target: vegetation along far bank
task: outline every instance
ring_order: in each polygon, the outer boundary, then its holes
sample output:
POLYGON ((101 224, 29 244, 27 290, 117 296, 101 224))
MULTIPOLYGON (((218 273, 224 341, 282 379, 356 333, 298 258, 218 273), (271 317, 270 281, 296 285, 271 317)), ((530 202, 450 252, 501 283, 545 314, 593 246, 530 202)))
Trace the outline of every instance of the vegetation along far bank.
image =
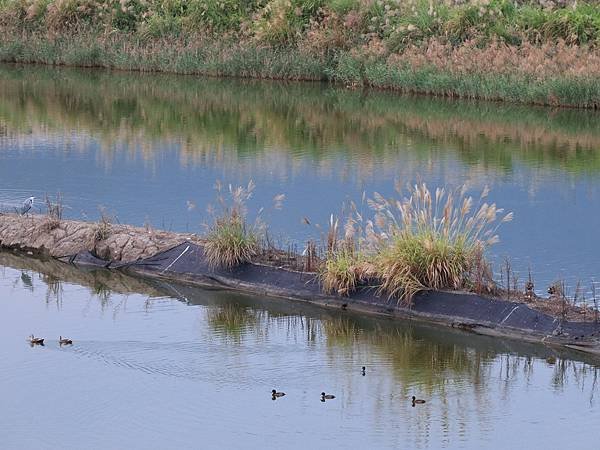
POLYGON ((352 87, 368 86, 405 92, 547 105, 596 108, 600 105, 600 4, 594 1, 508 0, 454 0, 438 1, 416 0, 175 0, 0 0, 0 62, 37 63, 223 76, 301 80, 326 80, 352 87))

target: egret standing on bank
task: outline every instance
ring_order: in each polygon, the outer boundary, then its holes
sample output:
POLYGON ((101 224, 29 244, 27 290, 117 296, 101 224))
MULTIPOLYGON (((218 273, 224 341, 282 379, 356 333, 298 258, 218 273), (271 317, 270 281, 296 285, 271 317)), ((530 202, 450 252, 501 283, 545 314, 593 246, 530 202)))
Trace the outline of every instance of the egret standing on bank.
POLYGON ((34 198, 36 197, 30 197, 24 201, 21 209, 20 214, 23 215, 27 213, 32 207, 34 202, 34 198))

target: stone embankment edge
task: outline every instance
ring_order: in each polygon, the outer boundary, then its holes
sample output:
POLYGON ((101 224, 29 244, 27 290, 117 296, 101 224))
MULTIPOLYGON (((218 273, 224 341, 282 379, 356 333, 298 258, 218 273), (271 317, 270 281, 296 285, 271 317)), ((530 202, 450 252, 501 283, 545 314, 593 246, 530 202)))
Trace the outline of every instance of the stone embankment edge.
MULTIPOLYGON (((16 250, 31 255, 44 255, 66 262, 125 271, 130 274, 146 278, 178 282, 202 288, 222 289, 309 303, 323 307, 348 311, 393 319, 412 320, 461 329, 478 334, 566 348, 585 352, 600 357, 600 343, 597 338, 574 341, 572 336, 515 327, 492 321, 444 313, 426 311, 404 306, 375 295, 373 291, 349 297, 342 297, 324 294, 315 288, 317 284, 314 274, 305 274, 309 288, 292 289, 257 281, 242 280, 233 273, 206 271, 192 273, 149 269, 139 262, 170 250, 186 243, 201 247, 202 239, 195 235, 162 231, 125 225, 102 224, 67 220, 54 221, 46 216, 32 215, 0 214, 0 248, 16 250), (77 257, 86 254, 85 258, 77 257)), ((439 297, 441 301, 451 302, 459 300, 463 302, 481 298, 470 293, 458 292, 429 291, 416 297, 416 303, 424 295, 431 297, 439 297)), ((254 270, 290 274, 286 269, 252 264, 254 270)), ((490 304, 499 300, 489 299, 490 304)), ((562 328, 560 323, 555 329, 562 328)))

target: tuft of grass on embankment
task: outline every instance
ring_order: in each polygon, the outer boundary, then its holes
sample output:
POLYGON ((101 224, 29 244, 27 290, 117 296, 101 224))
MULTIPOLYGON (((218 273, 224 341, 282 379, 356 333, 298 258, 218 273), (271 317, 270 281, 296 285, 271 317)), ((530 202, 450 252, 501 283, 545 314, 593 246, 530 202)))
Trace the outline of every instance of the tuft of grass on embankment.
POLYGON ((251 196, 255 185, 251 181, 247 187, 240 187, 234 188, 230 185, 228 191, 230 202, 226 201, 222 194, 222 186, 217 182, 217 197, 220 210, 212 212, 213 222, 209 227, 204 246, 204 254, 209 267, 230 269, 251 261, 257 255, 259 248, 259 236, 256 227, 248 224, 246 218, 246 210, 245 203, 251 196))
POLYGON ((355 291, 360 284, 369 281, 371 285, 378 285, 381 293, 408 305, 416 293, 422 290, 458 290, 465 289, 481 292, 493 290, 493 279, 484 255, 487 248, 498 241, 497 230, 500 224, 512 220, 512 213, 504 214, 502 209, 485 201, 488 194, 487 187, 482 193, 476 205, 471 196, 466 196, 464 187, 456 191, 449 191, 439 188, 433 192, 423 183, 409 187, 408 195, 400 199, 386 199, 377 193, 368 203, 375 214, 373 220, 364 221, 359 213, 348 221, 343 242, 328 254, 323 266, 320 279, 326 292, 336 291, 347 295, 355 291))

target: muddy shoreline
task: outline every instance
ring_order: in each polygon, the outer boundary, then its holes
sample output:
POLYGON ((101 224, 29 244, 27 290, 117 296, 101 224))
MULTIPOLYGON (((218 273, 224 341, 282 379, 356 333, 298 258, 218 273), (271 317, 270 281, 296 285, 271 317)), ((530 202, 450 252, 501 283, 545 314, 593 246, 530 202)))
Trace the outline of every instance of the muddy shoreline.
POLYGON ((152 280, 172 281, 198 287, 238 291, 254 295, 283 298, 335 309, 396 319, 412 320, 457 328, 483 335, 513 339, 582 351, 600 357, 600 325, 592 321, 583 322, 566 320, 532 308, 523 303, 481 296, 466 292, 425 291, 416 295, 411 307, 400 305, 396 301, 380 296, 375 288, 363 288, 349 297, 344 297, 324 294, 314 273, 286 269, 280 266, 250 263, 230 270, 210 269, 203 255, 202 239, 195 235, 162 231, 125 225, 104 224, 52 219, 46 216, 21 216, 14 214, 2 214, 0 218, 0 247, 27 254, 47 256, 67 264, 83 267, 105 268, 152 280))

